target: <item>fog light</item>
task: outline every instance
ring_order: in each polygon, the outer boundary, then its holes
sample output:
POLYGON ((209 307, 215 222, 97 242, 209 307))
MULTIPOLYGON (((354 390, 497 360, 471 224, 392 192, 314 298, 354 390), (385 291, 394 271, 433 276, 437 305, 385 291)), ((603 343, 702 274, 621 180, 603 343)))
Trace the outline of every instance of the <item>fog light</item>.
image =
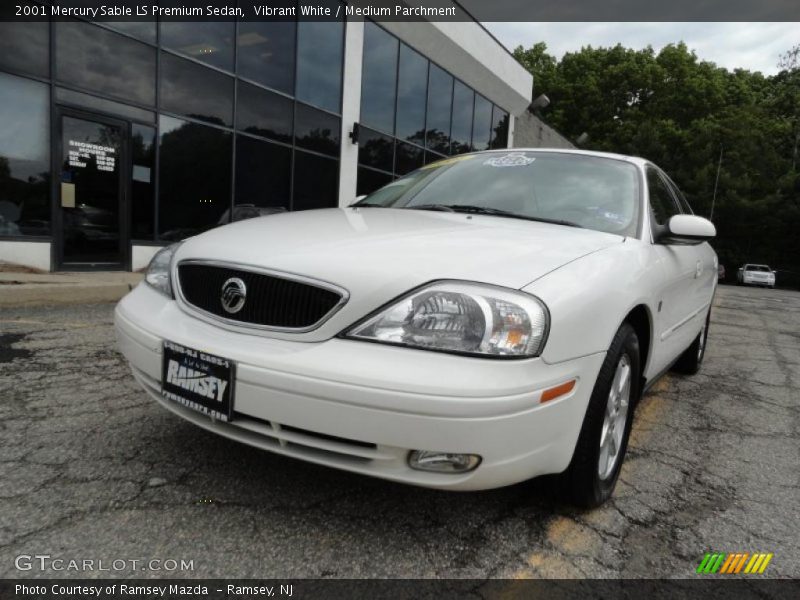
POLYGON ((435 451, 428 451, 416 450, 409 453, 408 463, 411 468, 416 470, 446 473, 462 473, 474 470, 481 463, 481 457, 476 455, 450 453, 435 451))

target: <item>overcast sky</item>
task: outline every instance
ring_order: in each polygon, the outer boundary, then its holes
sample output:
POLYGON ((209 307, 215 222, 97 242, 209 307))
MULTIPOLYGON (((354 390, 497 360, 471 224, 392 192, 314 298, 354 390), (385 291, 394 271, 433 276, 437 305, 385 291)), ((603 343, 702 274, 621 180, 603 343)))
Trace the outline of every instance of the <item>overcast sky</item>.
POLYGON ((576 23, 557 22, 553 23, 484 23, 510 50, 519 45, 528 47, 539 41, 546 42, 549 52, 559 58, 566 52, 579 50, 583 46, 613 46, 620 42, 623 46, 639 49, 652 45, 656 51, 670 43, 683 41, 702 59, 711 61, 730 69, 739 67, 771 74, 776 72, 779 55, 800 42, 800 23, 690 23, 686 22, 666 23, 576 23))

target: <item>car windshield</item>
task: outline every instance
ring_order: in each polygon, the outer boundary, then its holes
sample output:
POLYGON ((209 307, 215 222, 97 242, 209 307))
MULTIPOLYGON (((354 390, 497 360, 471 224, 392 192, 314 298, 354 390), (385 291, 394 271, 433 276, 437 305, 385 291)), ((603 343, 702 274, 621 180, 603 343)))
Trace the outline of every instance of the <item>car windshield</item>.
POLYGON ((628 162, 603 157, 553 152, 509 151, 461 155, 427 165, 379 189, 362 199, 356 206, 471 212, 558 222, 626 236, 635 234, 638 222, 639 180, 636 168, 628 162))
POLYGON ((769 272, 770 270, 769 266, 763 265, 748 265, 746 268, 747 271, 754 271, 769 272))

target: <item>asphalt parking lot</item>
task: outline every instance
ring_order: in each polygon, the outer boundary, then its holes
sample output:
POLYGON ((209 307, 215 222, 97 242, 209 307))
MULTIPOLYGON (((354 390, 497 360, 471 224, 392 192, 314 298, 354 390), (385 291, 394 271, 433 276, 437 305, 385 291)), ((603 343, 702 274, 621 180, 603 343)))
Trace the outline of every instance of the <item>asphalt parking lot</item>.
POLYGON ((0 310, 0 577, 80 576, 193 577, 690 577, 706 551, 775 553, 766 576, 800 578, 800 293, 724 286, 718 290, 704 369, 696 377, 664 377, 639 405, 628 457, 613 501, 599 510, 579 511, 560 505, 549 496, 547 479, 490 492, 457 494, 406 487, 314 466, 244 446, 203 431, 163 410, 138 389, 114 344, 111 304, 0 310), (17 570, 14 559, 21 555, 46 555, 63 559, 126 560, 194 561, 192 571, 141 571, 139 564, 105 572, 17 570))

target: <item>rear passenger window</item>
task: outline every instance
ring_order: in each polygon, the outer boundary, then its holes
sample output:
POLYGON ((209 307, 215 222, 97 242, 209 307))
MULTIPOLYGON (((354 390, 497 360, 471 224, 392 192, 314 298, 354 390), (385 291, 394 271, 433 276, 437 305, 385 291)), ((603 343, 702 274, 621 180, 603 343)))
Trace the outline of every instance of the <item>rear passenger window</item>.
POLYGON ((664 180, 655 169, 648 167, 646 170, 650 203, 653 215, 657 224, 662 225, 666 223, 670 217, 681 213, 670 190, 664 180))

